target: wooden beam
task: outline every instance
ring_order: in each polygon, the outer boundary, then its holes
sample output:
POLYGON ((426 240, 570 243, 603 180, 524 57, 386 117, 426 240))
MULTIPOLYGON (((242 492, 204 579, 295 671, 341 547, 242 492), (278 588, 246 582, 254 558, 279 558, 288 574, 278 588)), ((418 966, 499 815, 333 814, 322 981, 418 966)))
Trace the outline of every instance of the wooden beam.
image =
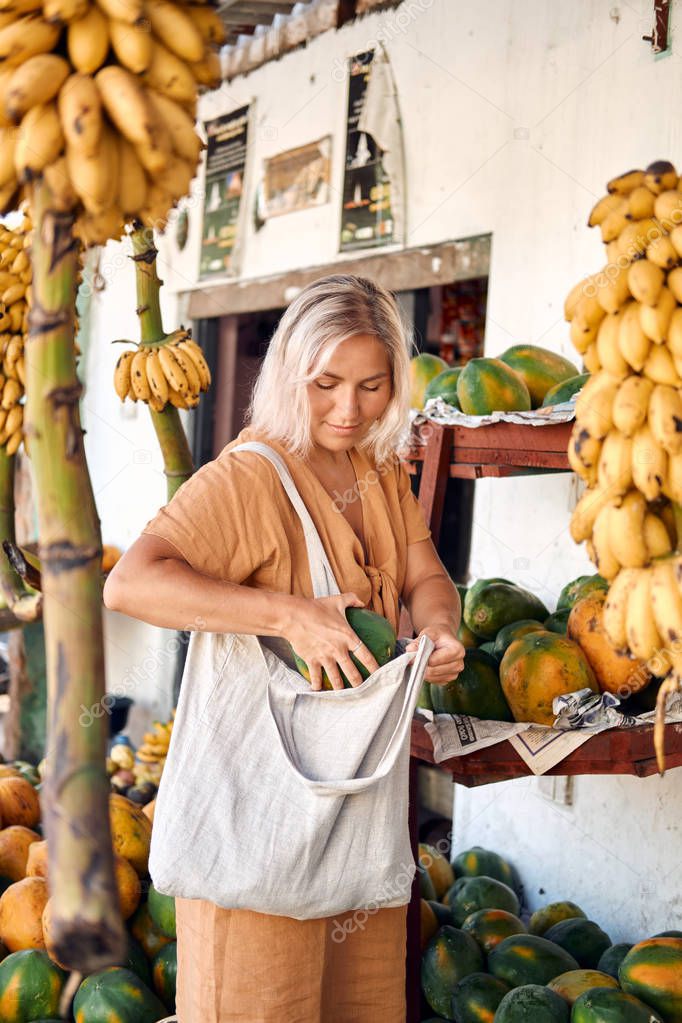
POLYGON ((400 251, 384 252, 337 260, 331 263, 250 280, 219 280, 213 283, 209 280, 188 292, 188 316, 197 319, 286 307, 298 291, 321 276, 333 273, 349 273, 369 277, 392 291, 398 292, 487 276, 490 262, 490 235, 484 235, 473 238, 400 251))

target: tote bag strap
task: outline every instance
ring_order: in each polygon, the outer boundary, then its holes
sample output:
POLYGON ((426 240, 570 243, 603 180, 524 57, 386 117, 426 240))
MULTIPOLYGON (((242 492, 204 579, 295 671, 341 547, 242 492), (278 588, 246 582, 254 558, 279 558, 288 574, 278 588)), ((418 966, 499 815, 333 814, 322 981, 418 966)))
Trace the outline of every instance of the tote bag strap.
POLYGON ((314 523, 297 489, 286 464, 279 454, 266 444, 254 441, 244 443, 232 449, 231 452, 244 451, 251 451, 268 459, 276 469, 286 493, 302 524, 308 556, 310 575, 315 598, 334 596, 340 593, 334 574, 314 523))
MULTIPOLYGON (((388 740, 374 771, 365 777, 342 778, 322 781, 308 777, 303 771, 294 745, 289 742, 286 729, 279 722, 283 711, 290 717, 296 699, 315 699, 331 697, 330 693, 298 692, 292 690, 283 696, 279 692, 276 697, 270 684, 267 693, 268 704, 283 753, 291 768, 301 783, 313 793, 336 796, 361 792, 375 785, 391 771, 402 749, 412 718, 428 661, 434 646, 433 641, 425 634, 420 640, 410 671, 406 689, 402 696, 402 706, 396 726, 388 740)), ((364 690, 360 688, 356 691, 358 700, 371 697, 371 689, 364 690)))

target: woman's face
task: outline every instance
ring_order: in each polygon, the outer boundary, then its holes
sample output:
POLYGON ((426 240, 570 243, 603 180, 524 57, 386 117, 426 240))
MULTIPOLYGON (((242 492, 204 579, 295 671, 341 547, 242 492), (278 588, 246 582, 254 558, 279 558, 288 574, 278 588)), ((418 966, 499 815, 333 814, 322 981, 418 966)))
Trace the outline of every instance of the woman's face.
POLYGON ((384 345, 372 335, 357 335, 338 344, 324 372, 307 386, 311 418, 311 435, 314 446, 333 452, 342 452, 350 449, 362 441, 372 425, 384 413, 392 393, 390 362, 384 345))

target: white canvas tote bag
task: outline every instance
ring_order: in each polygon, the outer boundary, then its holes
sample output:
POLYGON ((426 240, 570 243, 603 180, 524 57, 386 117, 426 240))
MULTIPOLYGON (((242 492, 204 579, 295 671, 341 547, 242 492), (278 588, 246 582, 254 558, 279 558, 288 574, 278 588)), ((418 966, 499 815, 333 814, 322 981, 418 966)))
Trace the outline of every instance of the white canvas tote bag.
MULTIPOLYGON (((313 692, 309 683, 255 636, 195 633, 191 637, 169 752, 156 802, 149 869, 156 889, 173 896, 208 900, 226 908, 240 908, 300 919, 324 917, 351 910, 398 906, 408 902, 415 869, 408 833, 408 781, 410 724, 433 643, 423 636, 416 654, 402 654, 373 673, 359 688, 313 692)), ((321 541, 283 460, 268 446, 253 442, 232 449, 252 451, 271 460, 304 527, 314 594, 322 598, 339 592, 321 541)))

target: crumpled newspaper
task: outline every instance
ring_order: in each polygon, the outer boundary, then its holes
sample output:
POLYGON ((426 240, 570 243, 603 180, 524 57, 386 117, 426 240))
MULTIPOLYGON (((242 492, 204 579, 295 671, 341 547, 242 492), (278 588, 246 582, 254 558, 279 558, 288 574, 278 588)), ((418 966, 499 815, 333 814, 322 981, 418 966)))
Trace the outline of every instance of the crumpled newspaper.
POLYGON ((482 416, 468 415, 456 409, 440 398, 429 399, 423 411, 415 410, 410 411, 411 423, 416 426, 431 421, 444 425, 451 425, 475 428, 489 425, 499 422, 504 422, 536 426, 551 425, 572 420, 575 415, 575 395, 570 401, 526 412, 495 412, 482 416))
MULTIPOLYGON (((551 769, 594 735, 611 728, 629 728, 652 724, 655 718, 654 711, 634 716, 625 714, 619 709, 620 701, 618 697, 609 693, 597 694, 588 688, 554 698, 553 707, 556 718, 552 726, 513 722, 485 721, 464 715, 438 714, 425 710, 417 711, 425 719, 425 728, 433 743, 435 763, 481 750, 507 740, 534 774, 539 775, 551 769)), ((676 693, 669 699, 666 714, 666 723, 682 722, 682 693, 676 693)))
MULTIPOLYGON (((628 715, 619 709, 620 701, 619 697, 610 693, 595 694, 591 689, 583 689, 572 693, 556 697, 553 702, 553 710, 556 716, 553 728, 562 730, 591 729, 601 731, 609 727, 630 728, 652 723, 655 718, 655 711, 646 712, 636 716, 628 715)), ((669 697, 666 712, 666 722, 670 723, 682 721, 682 694, 678 692, 669 697)))
POLYGON ((625 714, 619 710, 620 700, 616 695, 607 692, 599 694, 590 689, 587 688, 556 697, 553 702, 553 710, 556 716, 553 728, 570 731, 579 728, 596 728, 600 730, 606 727, 635 727, 643 723, 638 717, 625 714))

